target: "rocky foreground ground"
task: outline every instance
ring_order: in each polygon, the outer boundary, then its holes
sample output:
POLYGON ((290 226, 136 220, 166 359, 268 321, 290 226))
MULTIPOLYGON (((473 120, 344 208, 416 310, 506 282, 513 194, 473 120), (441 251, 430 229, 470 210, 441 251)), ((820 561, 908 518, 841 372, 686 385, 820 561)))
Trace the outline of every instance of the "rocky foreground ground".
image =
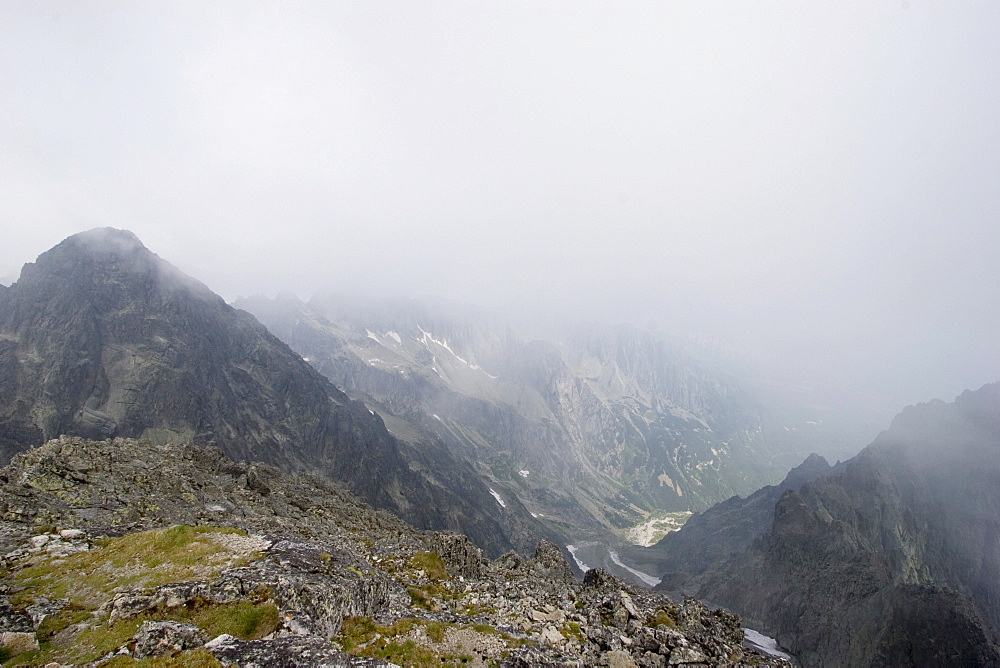
POLYGON ((678 603, 594 569, 578 580, 557 546, 543 541, 531 560, 511 552, 491 562, 464 535, 417 531, 388 513, 373 510, 325 480, 307 475, 289 476, 265 465, 232 463, 216 450, 123 439, 97 442, 64 437, 15 457, 0 473, 0 657, 9 665, 365 666, 403 665, 602 666, 779 666, 787 663, 745 647, 739 618, 723 610, 711 611, 693 598, 678 603))

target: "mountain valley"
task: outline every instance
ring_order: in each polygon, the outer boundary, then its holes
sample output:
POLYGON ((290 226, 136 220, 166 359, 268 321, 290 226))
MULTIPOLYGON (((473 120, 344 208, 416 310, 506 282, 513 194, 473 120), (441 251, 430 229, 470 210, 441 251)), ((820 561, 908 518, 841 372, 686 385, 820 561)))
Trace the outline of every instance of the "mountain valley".
POLYGON ((635 327, 578 323, 550 326, 544 337, 525 335, 505 319, 472 307, 438 300, 389 300, 364 302, 322 294, 306 304, 289 293, 273 299, 258 297, 237 300, 236 305, 250 312, 341 389, 379 414, 394 434, 415 441, 437 441, 485 478, 501 503, 516 497, 538 518, 575 543, 586 540, 597 546, 641 535, 641 528, 669 515, 675 520, 737 494, 746 494, 780 478, 821 440, 823 418, 836 417, 762 391, 735 371, 735 365, 702 350, 635 327))

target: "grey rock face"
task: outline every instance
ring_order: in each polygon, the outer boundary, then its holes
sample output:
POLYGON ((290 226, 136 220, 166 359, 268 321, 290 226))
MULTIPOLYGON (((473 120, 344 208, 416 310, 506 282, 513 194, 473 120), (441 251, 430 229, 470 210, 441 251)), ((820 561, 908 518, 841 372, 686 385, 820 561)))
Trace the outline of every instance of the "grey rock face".
POLYGON ((545 578, 560 581, 572 582, 575 578, 571 568, 561 550, 555 545, 548 541, 543 540, 537 545, 533 561, 536 567, 545 578))
POLYGON ((15 610, 5 601, 0 604, 0 632, 33 632, 34 626, 31 616, 24 611, 15 610))
POLYGON ((200 647, 205 643, 204 633, 197 627, 192 625, 169 621, 144 621, 133 638, 135 645, 132 656, 137 659, 165 656, 170 656, 184 650, 200 647))
POLYGON ((482 553, 481 549, 472 544, 465 535, 451 533, 439 532, 434 534, 433 551, 440 556, 449 572, 456 576, 471 578, 477 578, 481 576, 487 563, 482 553))
POLYGON ((813 454, 789 473, 779 485, 764 487, 745 498, 733 497, 691 517, 680 531, 669 533, 656 545, 644 550, 634 548, 628 553, 638 562, 657 564, 657 570, 661 575, 661 583, 656 589, 675 595, 696 594, 701 582, 701 575, 725 562, 732 554, 744 552, 757 539, 766 533, 774 514, 775 505, 786 491, 798 489, 807 482, 832 474, 838 469, 832 467, 820 456, 813 454))
MULTIPOLYGON (((906 409, 874 443, 831 475, 785 490, 773 504, 773 517, 762 529, 740 534, 752 539, 733 542, 734 554, 713 553, 707 544, 712 537, 697 523, 671 540, 679 544, 691 542, 707 559, 693 578, 690 572, 677 579, 698 596, 733 609, 773 635, 806 665, 996 665, 1000 660, 996 629, 1000 627, 1000 426, 1000 383, 962 394, 952 405, 937 401, 906 409)), ((704 516, 723 519, 732 506, 730 526, 757 522, 760 509, 751 499, 724 504, 704 516)), ((773 503, 770 490, 754 501, 773 503)), ((688 566, 674 555, 668 567, 688 566)))
POLYGON ((316 636, 302 637, 288 637, 264 641, 244 641, 228 636, 220 636, 205 646, 217 659, 227 665, 236 665, 246 668, 271 668, 276 667, 287 668, 308 667, 323 668, 360 667, 373 668, 394 666, 395 664, 375 659, 367 659, 349 655, 337 649, 332 643, 316 636))
MULTIPOLYGON (((64 434, 93 438, 125 437, 217 447, 233 460, 269 462, 285 470, 319 472, 348 485, 357 495, 424 528, 462 530, 494 556, 513 547, 528 552, 546 532, 516 501, 500 509, 473 467, 457 460, 438 444, 406 445, 390 435, 381 419, 340 391, 244 311, 235 310, 207 288, 150 252, 129 232, 104 228, 72 236, 25 266, 18 282, 4 292, 0 305, 0 460, 64 434)), ((85 469, 71 474, 86 477, 85 469)))

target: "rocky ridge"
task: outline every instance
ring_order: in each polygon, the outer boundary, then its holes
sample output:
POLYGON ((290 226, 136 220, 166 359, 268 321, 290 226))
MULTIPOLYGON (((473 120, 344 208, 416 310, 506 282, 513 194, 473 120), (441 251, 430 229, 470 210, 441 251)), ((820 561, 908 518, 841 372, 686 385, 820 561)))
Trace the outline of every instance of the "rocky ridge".
POLYGON ((779 494, 772 490, 722 504, 664 541, 659 551, 664 590, 686 592, 734 610, 774 637, 806 666, 1000 665, 1000 413, 999 383, 963 393, 952 403, 935 401, 906 408, 868 448, 851 460, 809 481, 794 480, 779 494))
POLYGON ((747 497, 735 496, 689 518, 680 531, 671 532, 650 548, 633 547, 625 549, 625 554, 634 562, 662 576, 657 590, 681 596, 697 592, 701 582, 701 576, 734 554, 742 553, 767 532, 777 503, 786 491, 799 489, 806 483, 834 473, 843 465, 832 466, 821 456, 812 454, 801 464, 790 472, 779 485, 763 487, 747 497))
POLYGON ((340 391, 246 312, 234 309, 205 286, 152 253, 130 231, 96 229, 69 237, 25 266, 17 282, 0 292, 0 461, 6 462, 13 454, 64 434, 93 438, 126 437, 218 447, 231 459, 268 462, 286 470, 317 472, 341 482, 372 505, 388 509, 419 527, 463 531, 494 556, 513 548, 529 554, 539 538, 556 536, 536 521, 515 497, 500 508, 476 469, 452 456, 440 443, 403 441, 390 434, 381 418, 340 391))
POLYGON ((536 666, 786 665, 745 647, 738 617, 689 599, 679 604, 595 569, 577 580, 558 547, 543 540, 529 560, 512 551, 491 562, 464 535, 418 531, 387 512, 373 510, 327 480, 307 474, 287 475, 266 464, 232 462, 216 449, 124 439, 98 441, 64 437, 16 456, 0 473, 0 547, 3 551, 0 597, 0 642, 7 659, 20 664, 129 665, 138 658, 161 657, 191 665, 485 665, 536 666))

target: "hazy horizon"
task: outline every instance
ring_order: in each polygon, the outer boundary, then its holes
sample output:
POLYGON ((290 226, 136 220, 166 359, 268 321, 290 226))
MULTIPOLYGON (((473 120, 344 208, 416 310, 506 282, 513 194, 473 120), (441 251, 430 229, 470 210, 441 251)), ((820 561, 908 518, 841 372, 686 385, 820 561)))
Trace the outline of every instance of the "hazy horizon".
POLYGON ((227 298, 290 290, 304 298, 327 289, 363 296, 437 295, 491 308, 516 308, 655 327, 676 335, 708 338, 790 373, 864 387, 908 403, 953 396, 1000 379, 1000 261, 1000 114, 999 5, 913 2, 875 3, 396 3, 251 3, 0 2, 0 143, 0 208, 6 221, 0 277, 8 276, 68 235, 102 225, 130 229, 153 251, 227 298))

